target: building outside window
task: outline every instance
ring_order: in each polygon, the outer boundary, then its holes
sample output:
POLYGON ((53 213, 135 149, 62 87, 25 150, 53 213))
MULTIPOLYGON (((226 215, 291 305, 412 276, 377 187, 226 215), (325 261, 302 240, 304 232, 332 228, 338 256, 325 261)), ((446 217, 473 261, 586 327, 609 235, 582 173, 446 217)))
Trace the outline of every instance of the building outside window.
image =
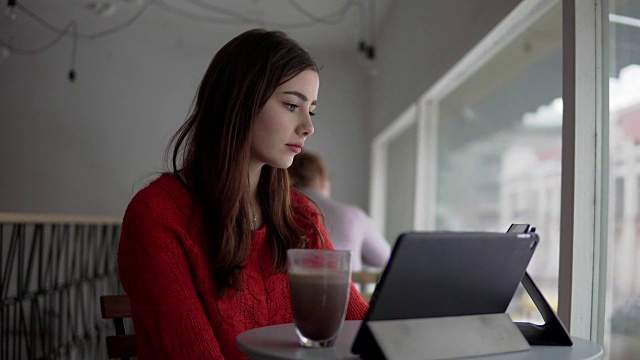
POLYGON ((610 0, 609 5, 609 105, 609 181, 610 185, 609 196, 608 271, 605 320, 605 347, 609 359, 640 359, 640 224, 639 191, 640 164, 640 2, 624 0, 610 0))

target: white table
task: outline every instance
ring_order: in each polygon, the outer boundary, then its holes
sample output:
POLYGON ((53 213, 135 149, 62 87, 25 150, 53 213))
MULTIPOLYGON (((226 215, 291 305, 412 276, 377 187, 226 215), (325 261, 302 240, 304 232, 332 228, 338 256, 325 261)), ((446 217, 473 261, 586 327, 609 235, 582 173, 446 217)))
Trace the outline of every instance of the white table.
MULTIPOLYGON (((249 330, 237 336, 237 342, 240 349, 245 355, 254 360, 308 359, 360 359, 360 357, 351 353, 350 348, 362 321, 346 321, 334 346, 329 348, 303 348, 298 343, 293 324, 287 324, 271 326, 249 330)), ((532 346, 530 351, 526 351, 468 358, 475 360, 586 360, 594 360, 603 358, 603 350, 601 346, 593 342, 572 336, 574 345, 570 347, 558 346, 532 346)))

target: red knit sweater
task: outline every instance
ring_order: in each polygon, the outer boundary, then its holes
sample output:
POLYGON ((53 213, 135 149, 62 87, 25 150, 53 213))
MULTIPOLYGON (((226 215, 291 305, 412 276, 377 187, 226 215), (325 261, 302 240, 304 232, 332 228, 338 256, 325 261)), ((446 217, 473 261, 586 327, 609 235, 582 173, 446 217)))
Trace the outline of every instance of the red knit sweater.
MULTIPOLYGON (((249 257, 246 261, 240 291, 229 290, 221 300, 216 300, 214 293, 215 284, 210 261, 203 250, 205 242, 200 216, 195 212, 190 195, 180 182, 171 175, 164 174, 134 196, 128 207, 123 222, 118 257, 120 280, 130 300, 140 359, 245 359, 236 345, 236 336, 246 330, 275 324, 292 323, 293 319, 286 273, 272 274, 273 258, 265 240, 267 227, 252 232, 252 240, 249 257)), ((362 319, 369 307, 352 285, 346 319, 362 319)), ((292 203, 301 205, 304 212, 313 218, 326 239, 328 238, 315 210, 302 195, 291 191, 292 203)), ((319 247, 318 235, 310 237, 310 247, 319 247)))

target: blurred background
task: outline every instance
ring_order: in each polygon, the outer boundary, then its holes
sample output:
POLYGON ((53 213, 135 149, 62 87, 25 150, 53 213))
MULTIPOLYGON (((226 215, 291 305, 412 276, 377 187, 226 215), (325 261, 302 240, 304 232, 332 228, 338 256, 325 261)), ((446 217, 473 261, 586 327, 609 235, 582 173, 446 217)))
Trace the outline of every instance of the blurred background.
MULTIPOLYGON (((49 329, 60 341, 43 341, 25 358, 83 357, 96 350, 75 338, 102 336, 80 324, 77 331, 63 328, 80 317, 72 308, 86 306, 86 313, 96 312, 92 299, 118 284, 112 262, 117 248, 118 223, 131 197, 164 170, 164 151, 171 136, 186 119, 200 80, 215 52, 235 35, 254 27, 283 30, 311 52, 322 66, 315 132, 306 146, 326 159, 332 178, 332 198, 368 209, 392 245, 399 233, 409 230, 462 230, 505 231, 512 222, 532 223, 543 239, 528 270, 551 304, 557 308, 562 157, 562 1, 544 0, 320 0, 72 0, 61 2, 42 0, 7 0, 0 5, 0 213, 80 214, 86 227, 64 227, 72 220, 60 218, 37 223, 6 217, 1 224, 0 272, 4 302, 0 331, 28 343, 16 318, 50 317, 49 329), (92 283, 68 293, 65 284, 92 277, 92 283), (90 257, 84 265, 71 266, 74 255, 90 257), (40 286, 53 300, 35 297, 40 286), (84 239, 85 247, 71 245, 75 236, 84 239), (35 276, 49 272, 60 274, 49 278, 35 276)), ((638 189, 640 174, 640 2, 629 0, 605 0, 608 11, 607 37, 609 130, 608 265, 605 348, 608 359, 640 358, 640 193, 638 189)), ((518 319, 542 322, 528 296, 519 294, 509 310, 518 319)), ((3 335, 0 357, 8 358, 9 336, 3 335)), ((88 325, 100 328, 99 319, 88 325)))

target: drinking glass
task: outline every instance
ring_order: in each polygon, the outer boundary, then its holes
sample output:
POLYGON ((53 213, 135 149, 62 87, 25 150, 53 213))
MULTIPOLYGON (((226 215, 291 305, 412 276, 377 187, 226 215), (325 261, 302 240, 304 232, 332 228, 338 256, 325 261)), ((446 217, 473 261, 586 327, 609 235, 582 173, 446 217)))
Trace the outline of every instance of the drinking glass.
POLYGON ((289 249, 287 253, 288 272, 291 300, 295 325, 295 330, 301 345, 307 347, 329 347, 333 345, 341 329, 344 322, 349 297, 351 277, 351 252, 335 250, 295 249, 289 249))

